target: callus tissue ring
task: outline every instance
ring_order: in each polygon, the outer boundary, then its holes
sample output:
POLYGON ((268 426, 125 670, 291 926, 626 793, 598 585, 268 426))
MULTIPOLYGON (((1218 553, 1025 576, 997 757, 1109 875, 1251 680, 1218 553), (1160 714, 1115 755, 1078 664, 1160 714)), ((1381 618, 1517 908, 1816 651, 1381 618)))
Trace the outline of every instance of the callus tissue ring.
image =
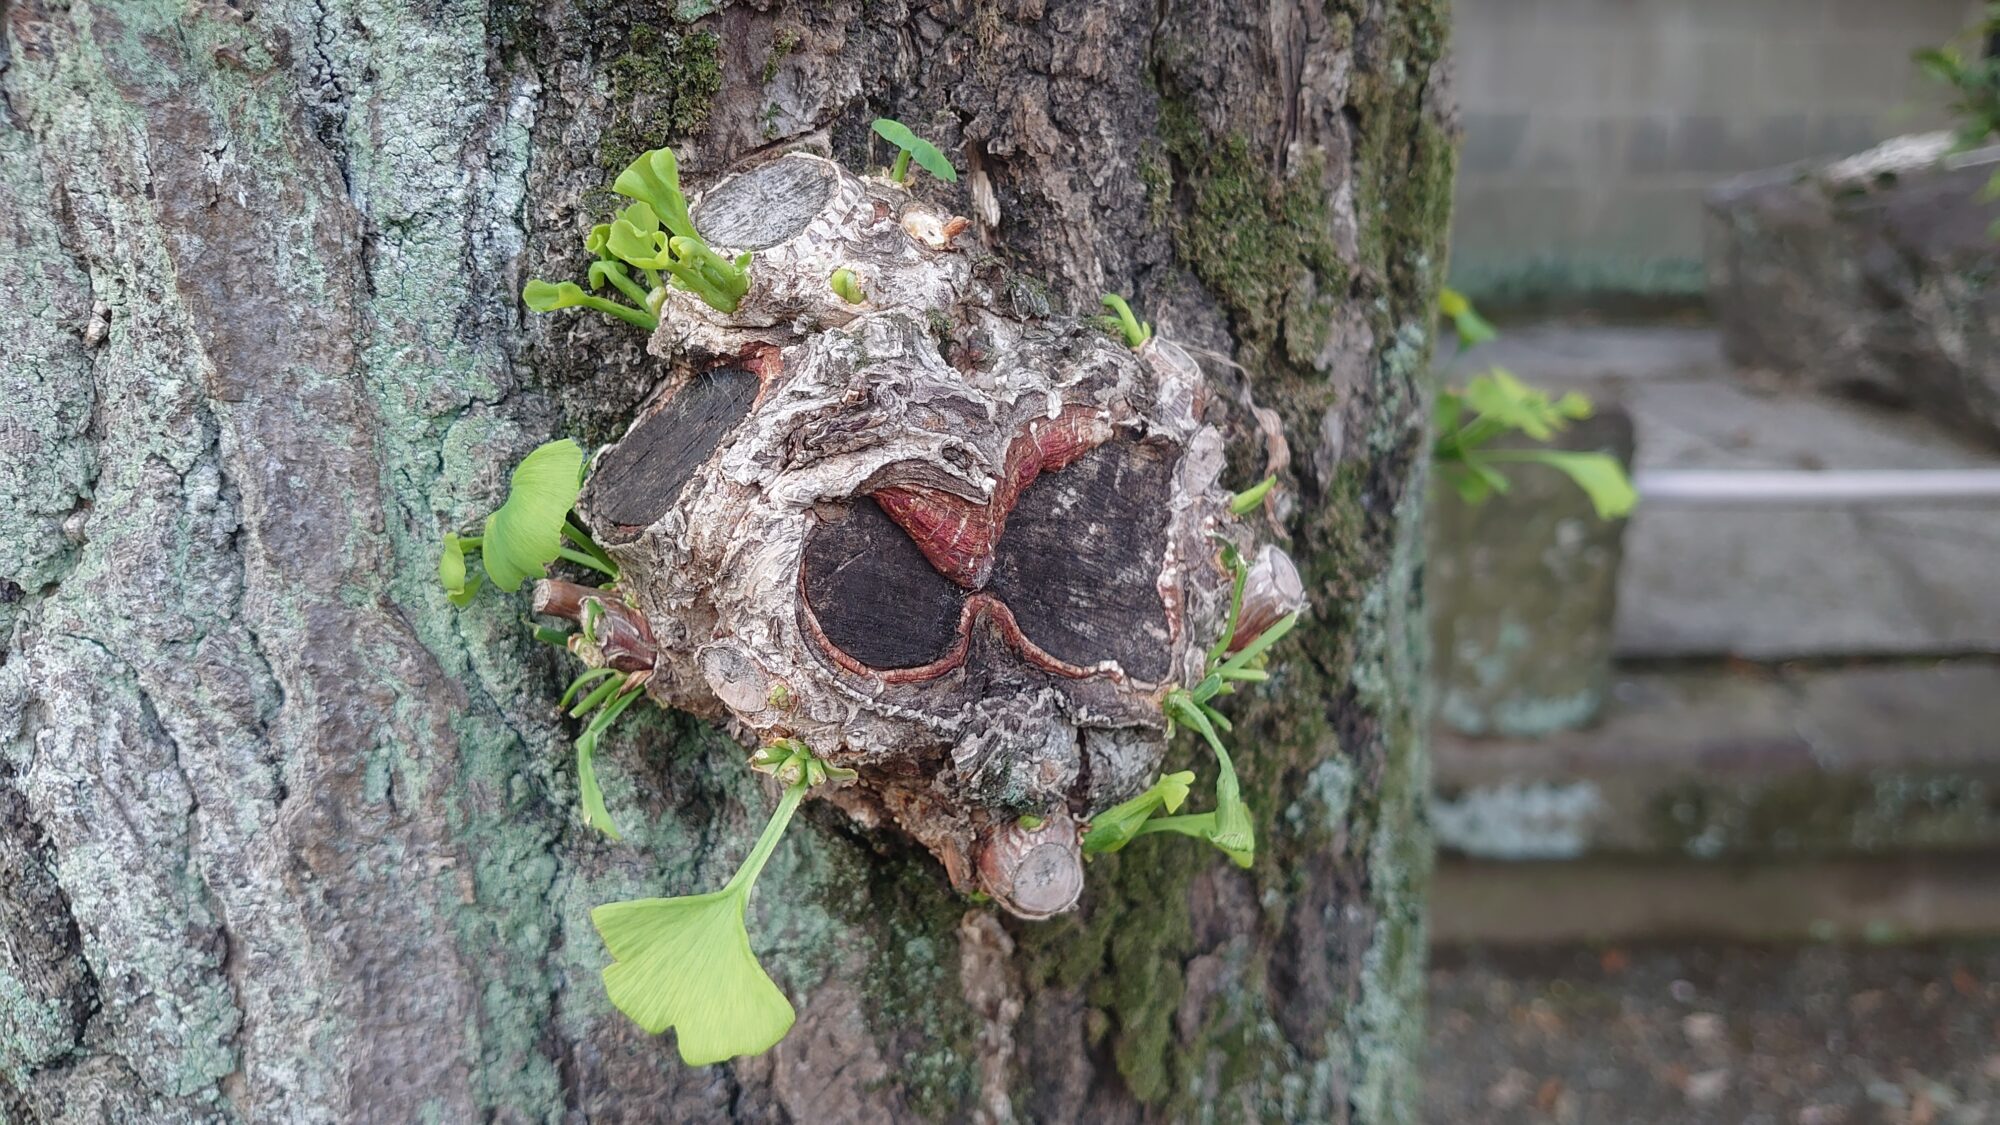
POLYGON ((857 770, 856 783, 825 793, 867 826, 894 825, 932 850, 960 890, 984 892, 1019 915, 1039 918, 1071 908, 1082 886, 1078 824, 1151 783, 1166 751, 1165 693, 1196 684, 1228 616, 1232 581, 1221 560, 1225 542, 1252 558, 1239 638, 1297 608, 1299 576, 1276 547, 1254 551, 1221 486, 1222 439, 1201 420, 1202 374, 1182 350, 1157 337, 1134 349, 1075 317, 1022 317, 954 239, 964 223, 913 199, 902 185, 855 176, 817 156, 791 154, 721 181, 693 205, 692 220, 722 256, 753 253, 752 284, 735 312, 719 312, 688 293, 670 289, 650 350, 665 362, 663 382, 619 441, 598 452, 577 510, 621 570, 621 583, 658 655, 646 690, 662 703, 733 722, 756 739, 799 738, 829 763, 857 770), (853 304, 829 282, 838 269, 867 280, 864 300, 853 304))

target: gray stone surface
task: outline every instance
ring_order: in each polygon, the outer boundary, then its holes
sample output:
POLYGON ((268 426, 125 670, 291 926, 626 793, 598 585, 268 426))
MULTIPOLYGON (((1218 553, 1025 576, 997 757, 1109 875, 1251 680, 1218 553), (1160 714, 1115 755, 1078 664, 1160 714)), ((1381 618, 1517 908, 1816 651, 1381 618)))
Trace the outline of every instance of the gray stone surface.
POLYGON ((1829 165, 1791 167, 1730 180, 1708 195, 1710 293, 1729 356, 1743 365, 1771 367, 1812 384, 1910 404, 1941 423, 2000 444, 2000 296, 1988 282, 2000 265, 2000 243, 1989 229, 2000 217, 2000 204, 1982 201, 1981 190, 2000 164, 2000 150, 1949 157, 1950 136, 1942 133, 1899 138, 1868 153, 1829 165))
POLYGON ((1455 7, 1456 92, 1464 109, 1465 138, 1455 211, 1452 265, 1455 284, 1479 297, 1555 297, 1603 292, 1698 295, 1701 290, 1701 195, 1717 177, 1815 156, 1851 152, 1897 132, 1941 122, 1942 91, 1907 63, 1912 48, 1943 42, 1970 18, 1964 0, 1831 3, 1821 0, 1649 0, 1641 4, 1597 0, 1466 0, 1455 7))
MULTIPOLYGON (((1623 656, 1648 658, 1735 655, 1759 658, 2000 652, 2000 599, 1991 585, 2000 546, 2000 506, 1971 504, 1887 507, 1739 508, 1641 503, 1630 521, 1617 600, 1616 649, 1623 656)), ((1499 363, 1535 385, 1587 391, 1603 406, 1622 405, 1635 419, 1638 469, 1928 469, 2000 467, 2000 455, 1915 413, 1856 400, 1759 372, 1738 371, 1722 354, 1716 330, 1699 324, 1627 325, 1560 321, 1504 327, 1501 338, 1458 359, 1448 378, 1499 363)))
MULTIPOLYGON (((1426 586, 1439 720, 1460 733, 1532 736, 1584 725, 1599 712, 1610 677, 1613 607, 1626 520, 1599 520, 1587 496, 1564 474, 1540 465, 1508 466, 1509 491, 1470 506, 1448 488, 1438 488, 1431 505, 1426 586)), ((1629 465, 1632 455, 1632 423, 1624 412, 1614 407, 1576 425, 1551 444, 1557 448, 1609 452, 1629 465)))
POLYGON ((1984 941, 1915 948, 1832 945, 1764 947, 1707 944, 1613 948, 1568 946, 1514 951, 1486 948, 1444 951, 1431 972, 1430 1042, 1422 1119, 1439 1125, 1549 1123, 1839 1125, 1985 1125, 2000 1118, 2000 1052, 1993 1032, 2000 1008, 2000 944, 1984 941))
POLYGON ((1966 661, 1822 670, 1734 668, 1622 673, 1600 727, 1542 739, 1476 740, 1440 733, 1435 740, 1433 820, 1440 846, 1446 853, 1489 859, 1555 859, 1593 855, 1685 859, 1769 858, 1973 851, 2000 847, 2000 662, 1966 661))
POLYGON ((1557 863, 1446 860, 1439 863, 1432 887, 1430 935, 1437 943, 1490 942, 1520 945, 1572 942, 1654 942, 1666 940, 1793 941, 1820 940, 1924 940, 2000 934, 2000 904, 1990 852, 1970 855, 1915 855, 1743 863, 1636 863, 1626 858, 1596 858, 1557 863))

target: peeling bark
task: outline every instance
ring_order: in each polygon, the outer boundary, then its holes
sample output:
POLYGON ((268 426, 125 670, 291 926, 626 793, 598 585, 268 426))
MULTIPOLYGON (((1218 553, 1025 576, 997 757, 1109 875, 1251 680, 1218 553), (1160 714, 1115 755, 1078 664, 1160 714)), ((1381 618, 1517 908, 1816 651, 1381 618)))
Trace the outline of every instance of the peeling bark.
POLYGON ((1439 83, 1443 4, 997 3, 380 3, 367 0, 6 0, 0 78, 0 556, 0 1116, 28 1121, 790 1120, 1404 1120, 1411 1117, 1424 869, 1414 596, 1424 367, 1452 163, 1439 83), (453 611, 434 582, 435 543, 493 506, 517 457, 558 431, 612 438, 662 373, 629 327, 567 316, 521 321, 523 278, 581 276, 579 240, 631 146, 675 142, 696 185, 775 145, 806 147, 854 168, 888 163, 866 122, 896 116, 961 158, 962 184, 918 187, 946 213, 968 215, 1019 309, 1091 312, 1098 291, 1123 291, 1169 336, 1203 347, 1233 443, 1229 486, 1257 480, 1272 448, 1291 450, 1267 530, 1284 538, 1317 611, 1266 690, 1235 703, 1246 795, 1262 817, 1258 867, 1241 873, 1187 841, 1148 840, 1090 868, 1080 913, 1048 924, 1002 919, 954 894, 926 855, 829 809, 804 815, 761 882, 752 931, 801 1022, 768 1057, 692 1072, 608 1008, 587 908, 601 901, 712 886, 739 860, 770 801, 726 738, 670 715, 631 724, 599 753, 599 771, 627 838, 615 845, 581 828, 565 728, 550 715, 562 668, 518 627, 525 602, 453 611))

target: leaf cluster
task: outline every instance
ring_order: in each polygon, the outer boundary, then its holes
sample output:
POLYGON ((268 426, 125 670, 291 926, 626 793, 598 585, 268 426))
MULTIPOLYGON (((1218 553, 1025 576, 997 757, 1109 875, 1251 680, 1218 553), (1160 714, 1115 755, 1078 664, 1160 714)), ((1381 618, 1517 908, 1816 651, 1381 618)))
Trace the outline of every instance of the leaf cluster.
MULTIPOLYGON (((1946 44, 1913 52, 1914 62, 1924 74, 1950 88, 1954 94, 1948 108, 1957 119, 1953 152, 1964 152, 1985 145, 2000 135, 2000 56, 1990 48, 2000 41, 2000 3, 1986 3, 1981 18, 1946 44)), ((1983 187, 1980 198, 1985 202, 2000 200, 2000 170, 1996 170, 1983 187)), ((1995 221, 1989 232, 2000 238, 2000 221, 1995 221)))
MULTIPOLYGON (((1511 486, 1500 466, 1510 463, 1538 464, 1562 472, 1586 493, 1601 520, 1627 516, 1638 498, 1622 465, 1612 456, 1599 452, 1544 449, 1490 448, 1490 443, 1508 433, 1519 433, 1537 442, 1548 442, 1573 422, 1592 416, 1590 400, 1575 391, 1556 397, 1524 383, 1508 371, 1497 366, 1471 379, 1463 389, 1440 391, 1433 409, 1433 464, 1466 503, 1478 504, 1511 486)), ((1497 334, 1459 293, 1446 289, 1440 296, 1440 310, 1457 324, 1461 352, 1497 334)))
POLYGON ((1187 797, 1194 775, 1190 772, 1167 774, 1141 795, 1101 812, 1092 819, 1081 844, 1086 855, 1113 853, 1140 836, 1155 833, 1186 835, 1213 843, 1240 867, 1251 867, 1255 853, 1254 827, 1231 756, 1220 735, 1233 729, 1228 719, 1211 704, 1216 697, 1235 692, 1237 684, 1265 682, 1270 676, 1265 667, 1270 649, 1296 626, 1301 614, 1294 612, 1248 640, 1236 636, 1249 568, 1231 544, 1222 546, 1223 562, 1232 575, 1231 605, 1224 633, 1206 655, 1206 676, 1195 688, 1170 690, 1161 704, 1170 724, 1196 732, 1209 746, 1219 761, 1215 808, 1207 813, 1175 815, 1187 797))
POLYGON ((528 281, 522 299, 537 312, 572 307, 590 308, 649 330, 656 327, 668 286, 692 292, 717 311, 734 312, 749 289, 750 252, 728 259, 712 250, 694 227, 680 183, 677 162, 670 148, 644 152, 615 178, 613 191, 635 202, 613 213, 610 222, 591 227, 584 244, 594 258, 587 275, 589 291, 573 282, 528 281), (631 304, 595 294, 608 286, 629 299, 631 304))
POLYGON ((1954 98, 1949 107, 1959 121, 1956 131, 1959 152, 1981 145, 2000 132, 2000 59, 1988 54, 1987 48, 2000 33, 2000 3, 1987 3, 1980 18, 1946 44, 1914 51, 1913 58, 1922 73, 1952 89, 1954 98))

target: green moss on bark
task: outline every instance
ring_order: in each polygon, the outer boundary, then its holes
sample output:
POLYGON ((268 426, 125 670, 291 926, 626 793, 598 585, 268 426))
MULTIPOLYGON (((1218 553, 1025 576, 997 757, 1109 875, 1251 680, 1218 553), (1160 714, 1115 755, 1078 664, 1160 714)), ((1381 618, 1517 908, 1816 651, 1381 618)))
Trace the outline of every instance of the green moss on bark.
POLYGON ((1333 238, 1323 159, 1316 154, 1288 173, 1273 172, 1269 157, 1241 133, 1217 135, 1206 129, 1186 103, 1163 92, 1160 127, 1162 140, 1190 200, 1173 230, 1177 254, 1228 309, 1239 343, 1261 355, 1279 351, 1295 364, 1309 364, 1323 347, 1348 278, 1333 238))
POLYGON ((631 30, 630 49, 612 60, 605 68, 611 91, 611 117, 603 132, 599 150, 600 164, 609 172, 621 170, 642 152, 695 133, 706 123, 712 103, 722 87, 718 37, 710 31, 661 30, 641 23, 631 30))

